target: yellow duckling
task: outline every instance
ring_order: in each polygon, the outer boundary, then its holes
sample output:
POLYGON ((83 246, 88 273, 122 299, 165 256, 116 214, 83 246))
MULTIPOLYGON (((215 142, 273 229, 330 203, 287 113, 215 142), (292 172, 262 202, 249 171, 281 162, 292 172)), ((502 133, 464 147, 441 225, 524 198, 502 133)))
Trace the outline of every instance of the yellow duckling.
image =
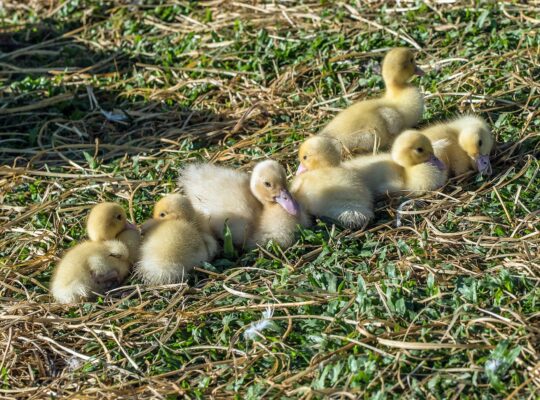
POLYGON ((408 130, 399 135, 396 139, 392 147, 391 153, 386 153, 370 156, 361 156, 343 163, 344 167, 354 169, 361 175, 369 189, 377 195, 388 193, 393 193, 404 190, 411 191, 427 191, 436 189, 444 185, 447 178, 447 171, 444 165, 434 154, 433 148, 428 138, 418 131, 414 130, 408 130))
POLYGON ((257 164, 251 176, 230 168, 208 164, 199 164, 188 166, 181 174, 179 182, 196 209, 209 218, 210 226, 213 233, 222 239, 225 223, 230 228, 234 245, 252 248, 258 244, 264 246, 269 240, 273 240, 284 248, 290 246, 294 241, 297 224, 308 224, 307 218, 287 189, 286 175, 283 167, 273 160, 267 160, 257 164))
POLYGON ((315 216, 331 219, 348 228, 362 228, 373 216, 373 197, 371 192, 366 186, 360 174, 354 170, 341 167, 341 153, 339 143, 331 138, 320 136, 315 136, 308 139, 300 146, 299 153, 300 164, 296 176, 291 185, 291 191, 308 213, 315 216))
POLYGON ((275 242, 283 249, 290 247, 295 241, 295 235, 298 225, 309 226, 308 217, 288 190, 285 170, 280 164, 273 160, 266 160, 257 164, 252 173, 250 181, 251 192, 263 206, 262 210, 257 221, 253 224, 253 232, 247 243, 248 248, 253 248, 259 245, 264 246, 271 240, 275 242))
POLYGON ((171 194, 158 201, 154 207, 153 218, 143 225, 144 239, 141 251, 141 260, 137 263, 136 272, 144 282, 151 284, 161 284, 176 283, 184 281, 191 270, 195 267, 211 260, 218 251, 217 241, 213 238, 203 217, 195 210, 187 197, 177 194, 171 194))
POLYGON ((122 207, 114 203, 101 203, 92 208, 87 223, 87 230, 90 240, 77 245, 66 253, 55 270, 51 282, 51 291, 57 302, 64 303, 73 303, 89 298, 95 293, 103 293, 119 285, 128 275, 131 263, 135 261, 140 243, 140 235, 136 228, 127 221, 126 215, 122 207))
POLYGON ((424 104, 423 96, 417 88, 409 83, 409 79, 415 75, 423 75, 423 71, 416 65, 413 51, 406 48, 394 48, 387 53, 382 66, 382 74, 386 89, 384 96, 377 99, 362 101, 356 103, 342 111, 321 131, 321 135, 329 136, 338 139, 346 149, 352 152, 367 152, 389 147, 400 132, 417 124, 423 114, 424 104))
POLYGON ((490 160, 490 154, 495 144, 493 136, 487 124, 481 117, 469 115, 461 117, 449 122, 437 124, 426 128, 422 131, 432 142, 435 149, 435 153, 445 164, 454 176, 460 175, 470 170, 476 170, 482 175, 490 175, 492 171, 490 160))

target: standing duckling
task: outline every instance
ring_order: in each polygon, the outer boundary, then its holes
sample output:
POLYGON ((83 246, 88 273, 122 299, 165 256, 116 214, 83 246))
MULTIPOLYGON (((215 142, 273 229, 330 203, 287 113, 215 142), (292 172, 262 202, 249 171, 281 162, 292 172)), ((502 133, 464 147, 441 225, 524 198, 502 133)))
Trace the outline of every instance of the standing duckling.
POLYGON ((390 146, 395 138, 400 132, 417 124, 423 114, 424 104, 424 99, 418 88, 408 83, 409 79, 415 75, 423 75, 423 71, 416 65, 413 51, 406 48, 394 48, 387 53, 382 66, 382 74, 386 89, 384 96, 377 99, 362 101, 356 103, 342 111, 321 131, 321 135, 332 137, 339 140, 346 149, 353 153, 375 151, 379 148, 386 148, 390 146))
POLYGON ((119 285, 125 279, 129 272, 130 266, 135 259, 140 243, 140 235, 134 226, 127 221, 125 211, 116 203, 101 203, 92 208, 87 223, 87 230, 90 240, 77 245, 66 253, 55 270, 51 282, 51 291, 57 302, 64 303, 74 303, 89 298, 95 293, 103 293, 119 285))
POLYGON ((428 138, 418 131, 414 130, 408 130, 399 135, 396 139, 392 147, 391 153, 386 153, 369 156, 360 156, 351 160, 344 162, 343 166, 357 171, 362 177, 370 189, 377 195, 382 195, 386 193, 393 193, 404 190, 422 192, 436 189, 444 185, 447 177, 447 171, 444 165, 434 154, 433 148, 428 138))
POLYGON ((308 139, 300 146, 299 153, 300 164, 296 176, 291 185, 291 191, 301 205, 305 207, 308 213, 315 216, 329 218, 348 228, 362 228, 373 216, 373 196, 371 192, 366 186, 360 174, 354 170, 341 167, 341 151, 339 143, 335 140, 324 136, 315 136, 308 139))
POLYGON ((257 164, 251 176, 230 168, 208 164, 198 164, 190 165, 182 171, 179 182, 196 209, 209 218, 210 227, 214 235, 222 239, 226 223, 232 234, 233 243, 237 246, 253 248, 257 245, 265 246, 269 240, 273 240, 283 248, 289 247, 294 241, 297 225, 308 225, 307 218, 287 189, 286 175, 282 166, 274 160, 266 160, 257 164))
POLYGON ((209 261, 214 257, 218 249, 217 243, 211 234, 204 218, 195 210, 187 197, 177 194, 171 194, 158 201, 154 207, 153 218, 143 225, 144 239, 141 251, 141 259, 137 264, 137 275, 141 277, 144 282, 155 285, 182 282, 187 278, 187 274, 196 266, 209 261))
POLYGON ((454 176, 460 175, 470 170, 476 170, 482 175, 490 175, 492 171, 490 160, 490 154, 494 146, 494 139, 488 125, 481 117, 469 115, 461 117, 449 122, 437 124, 426 128, 422 131, 432 142, 435 149, 435 153, 445 164, 454 176))

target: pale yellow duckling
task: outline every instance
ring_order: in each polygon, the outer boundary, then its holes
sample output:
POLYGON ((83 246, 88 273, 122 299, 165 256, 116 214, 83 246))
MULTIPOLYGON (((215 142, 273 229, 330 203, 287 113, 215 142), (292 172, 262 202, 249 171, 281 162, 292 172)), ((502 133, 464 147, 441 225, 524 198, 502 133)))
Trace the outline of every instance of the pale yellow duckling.
POLYGON ((373 218, 373 197, 371 192, 366 186, 360 174, 354 170, 341 167, 341 152, 339 143, 331 138, 320 136, 315 136, 306 140, 299 148, 299 159, 300 163, 296 176, 291 185, 291 191, 308 213, 314 216, 331 219, 348 228, 360 228, 366 225, 369 220, 373 218))
POLYGON ((145 283, 157 285, 161 284, 178 283, 186 280, 188 274, 193 268, 211 260, 218 251, 217 241, 213 238, 203 217, 195 210, 187 197, 177 194, 171 194, 158 201, 154 208, 153 218, 143 225, 144 239, 141 251, 141 259, 136 266, 136 273, 145 283))
POLYGON ((271 240, 284 249, 290 247, 294 242, 298 225, 309 226, 308 217, 288 190, 285 170, 280 164, 273 160, 267 160, 257 164, 252 173, 250 181, 251 191, 263 206, 261 213, 254 224, 252 234, 247 243, 249 248, 253 248, 259 245, 264 246, 271 240))
POLYGON ((490 154, 495 144, 493 136, 487 124, 481 117, 469 115, 458 118, 449 122, 436 124, 425 128, 422 132, 432 141, 435 151, 435 153, 448 168, 452 175, 456 176, 464 173, 470 170, 476 170, 482 175, 490 175, 492 171, 490 160, 490 154))
POLYGON ((240 246, 254 247, 258 244, 264 246, 269 240, 273 240, 283 248, 290 246, 294 241, 297 224, 307 225, 307 218, 287 189, 286 175, 283 167, 273 160, 267 160, 257 164, 251 176, 230 168, 208 164, 199 164, 188 166, 181 174, 179 182, 197 210, 209 218, 211 230, 214 234, 222 239, 225 223, 229 226, 234 244, 240 246))
POLYGON ((360 173, 366 184, 376 196, 403 191, 427 191, 436 189, 442 186, 447 178, 447 171, 444 165, 434 154, 434 150, 428 138, 416 130, 408 130, 397 136, 390 153, 384 153, 371 156, 360 156, 343 163, 344 167, 353 169, 360 173))
POLYGON ((380 98, 358 102, 342 111, 321 131, 322 135, 329 136, 339 140, 347 150, 354 153, 367 152, 389 147, 400 132, 417 124, 423 114, 424 104, 423 96, 418 88, 407 82, 415 75, 423 75, 423 71, 416 65, 413 51, 406 48, 394 48, 387 53, 382 66, 382 74, 386 89, 384 96, 380 98))
POLYGON ((72 303, 90 298, 95 293, 103 293, 119 285, 125 279, 129 272, 131 263, 135 261, 140 243, 140 235, 134 226, 127 221, 126 215, 122 207, 114 203, 101 203, 92 208, 87 223, 87 229, 90 240, 77 245, 66 253, 55 270, 51 282, 51 292, 57 302, 64 303, 72 303))

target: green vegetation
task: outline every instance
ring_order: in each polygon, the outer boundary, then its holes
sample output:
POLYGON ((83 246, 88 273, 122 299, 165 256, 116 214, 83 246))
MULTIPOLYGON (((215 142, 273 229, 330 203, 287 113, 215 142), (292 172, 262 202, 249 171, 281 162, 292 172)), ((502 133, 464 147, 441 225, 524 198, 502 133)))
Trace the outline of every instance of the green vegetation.
POLYGON ((443 399, 538 398, 540 389, 540 286, 539 231, 540 43, 538 6, 496 2, 442 4, 367 2, 293 1, 289 2, 93 1, 7 1, 2 2, 0 46, 0 262, 4 279, 0 282, 0 393, 2 397, 55 398, 75 394, 90 398, 150 397, 229 398, 416 398, 443 399), (385 51, 394 45, 419 48, 418 61, 428 73, 419 81, 426 95, 425 123, 467 112, 480 113, 492 126, 499 144, 494 159, 494 175, 487 179, 471 175, 450 181, 440 193, 429 194, 404 213, 399 229, 394 222, 402 197, 379 203, 376 221, 364 232, 349 232, 323 223, 303 232, 297 244, 285 252, 273 246, 236 257, 233 250, 195 271, 187 286, 146 287, 133 278, 124 287, 95 302, 69 308, 52 303, 47 288, 53 267, 65 249, 84 239, 84 219, 91 204, 106 200, 119 201, 139 224, 150 215, 154 200, 175 189, 179 167, 196 160, 209 160, 249 170, 257 160, 271 155, 294 171, 297 145, 354 100, 376 95, 383 89, 378 66, 385 51), (250 324, 261 319, 268 304, 275 309, 267 328, 250 339, 243 334, 250 324))

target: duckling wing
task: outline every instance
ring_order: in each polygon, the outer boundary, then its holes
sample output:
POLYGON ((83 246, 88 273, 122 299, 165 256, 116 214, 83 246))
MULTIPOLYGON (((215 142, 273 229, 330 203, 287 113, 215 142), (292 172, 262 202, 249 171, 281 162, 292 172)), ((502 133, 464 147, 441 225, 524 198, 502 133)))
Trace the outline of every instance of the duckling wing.
POLYGON ((141 258, 136 267, 136 274, 144 281, 151 284, 164 284, 181 282, 186 280, 188 274, 194 267, 212 259, 211 251, 216 251, 215 241, 209 245, 208 238, 203 237, 195 225, 183 220, 168 220, 160 223, 146 237, 141 250, 141 258))
POLYGON ((402 130, 404 126, 405 122, 403 116, 396 108, 389 106, 383 106, 378 109, 378 111, 385 123, 387 131, 390 135, 395 136, 399 134, 402 130))
POLYGON ((245 173, 228 168, 207 164, 195 164, 187 167, 181 172, 179 183, 183 188, 186 195, 196 209, 208 218, 211 229, 216 236, 223 238, 223 230, 226 222, 232 233, 235 244, 240 245, 244 243, 261 210, 261 205, 251 193, 249 183, 249 176, 245 173))
POLYGON ((348 168, 353 170, 360 175, 362 180, 375 196, 383 195, 387 193, 393 193, 402 190, 404 184, 402 175, 388 152, 370 156, 360 156, 347 161, 342 164, 344 168, 348 168))
POLYGON ((306 172, 295 178, 292 186, 293 194, 298 200, 302 206, 306 208, 310 214, 320 217, 326 217, 336 221, 347 227, 358 228, 362 226, 373 217, 373 197, 372 193, 363 181, 359 174, 345 168, 325 168, 306 172))
POLYGON ((393 104, 384 99, 373 99, 375 100, 362 101, 352 105, 338 114, 323 130, 321 134, 326 136, 330 136, 340 140, 343 146, 353 153, 363 151, 367 152, 386 147, 391 144, 395 135, 399 133, 404 119, 397 109, 393 104))

